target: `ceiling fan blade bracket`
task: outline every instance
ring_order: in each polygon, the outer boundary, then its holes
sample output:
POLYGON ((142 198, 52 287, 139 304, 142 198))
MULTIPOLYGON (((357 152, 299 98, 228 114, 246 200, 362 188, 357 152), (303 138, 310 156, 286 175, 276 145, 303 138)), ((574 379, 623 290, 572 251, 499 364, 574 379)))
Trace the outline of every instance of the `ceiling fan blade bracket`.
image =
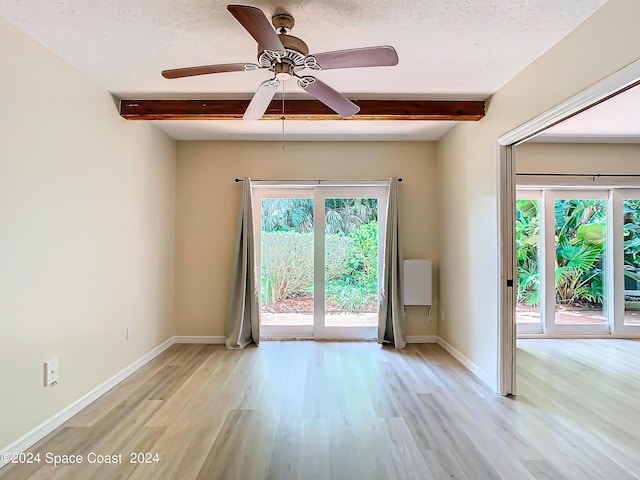
POLYGON ((264 81, 261 85, 261 86, 268 87, 277 88, 275 89, 279 88, 280 84, 280 81, 277 79, 275 78, 264 81))
POLYGON ((318 64, 317 60, 314 55, 310 55, 305 58, 304 62, 304 66, 311 69, 316 70, 321 70, 321 66, 318 64))
POLYGON ((311 76, 304 76, 302 77, 298 77, 298 86, 303 89, 305 89, 310 85, 316 81, 316 78, 311 76))
POLYGON ((244 67, 244 71, 248 71, 247 72, 251 71, 255 71, 261 68, 259 65, 255 64, 245 64, 244 67))
POLYGON ((273 50, 267 49, 265 49, 264 52, 273 57, 279 62, 282 57, 283 59, 286 55, 286 52, 282 51, 273 50))

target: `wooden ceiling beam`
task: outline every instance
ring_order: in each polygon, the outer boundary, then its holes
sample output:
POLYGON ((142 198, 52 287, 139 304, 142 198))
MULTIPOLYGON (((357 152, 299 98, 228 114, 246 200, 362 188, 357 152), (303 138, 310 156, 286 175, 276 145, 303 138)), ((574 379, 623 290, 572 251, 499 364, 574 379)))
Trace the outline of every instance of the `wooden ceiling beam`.
MULTIPOLYGON (((477 121, 485 116, 485 101, 413 100, 356 100, 354 102, 362 108, 357 115, 343 120, 402 120, 406 121, 427 120, 477 121)), ((250 100, 120 100, 120 115, 127 120, 237 120, 241 119, 250 100)), ((342 118, 318 100, 299 100, 285 100, 285 116, 287 120, 338 120, 342 118)), ((278 120, 282 118, 282 104, 280 100, 273 100, 269 106, 263 119, 278 120)))

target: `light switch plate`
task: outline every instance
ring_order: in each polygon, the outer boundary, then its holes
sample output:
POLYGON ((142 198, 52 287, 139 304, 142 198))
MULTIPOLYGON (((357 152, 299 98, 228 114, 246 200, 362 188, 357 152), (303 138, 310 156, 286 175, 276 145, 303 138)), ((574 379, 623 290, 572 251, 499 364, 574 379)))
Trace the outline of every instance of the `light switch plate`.
POLYGON ((48 386, 57 384, 59 375, 59 363, 57 358, 44 363, 44 367, 45 373, 44 385, 48 386))

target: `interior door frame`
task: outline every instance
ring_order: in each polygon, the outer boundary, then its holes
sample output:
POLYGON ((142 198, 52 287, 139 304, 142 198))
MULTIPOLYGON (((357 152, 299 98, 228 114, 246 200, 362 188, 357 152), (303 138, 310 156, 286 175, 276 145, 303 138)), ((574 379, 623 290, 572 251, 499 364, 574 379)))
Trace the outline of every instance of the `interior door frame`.
POLYGON ((515 146, 528 140, 554 125, 561 122, 640 84, 640 59, 606 78, 538 116, 501 136, 497 140, 497 182, 498 250, 499 275, 498 280, 498 320, 499 324, 497 341, 498 359, 498 393, 502 395, 516 395, 516 345, 515 310, 515 217, 515 146))
MULTIPOLYGON (((314 285, 313 326, 278 326, 260 325, 261 337, 267 339, 321 339, 366 340, 377 338, 377 327, 326 327, 324 310, 325 293, 325 198, 378 198, 378 275, 382 274, 388 192, 388 182, 361 182, 348 183, 338 182, 312 183, 295 181, 291 182, 266 181, 261 183, 255 182, 252 187, 253 191, 254 232, 261 232, 262 198, 311 198, 314 202, 314 285)), ((261 241, 256 241, 256 258, 259 271, 262 267, 261 241)), ((379 280, 378 297, 378 306, 380 303, 380 282, 379 280)))

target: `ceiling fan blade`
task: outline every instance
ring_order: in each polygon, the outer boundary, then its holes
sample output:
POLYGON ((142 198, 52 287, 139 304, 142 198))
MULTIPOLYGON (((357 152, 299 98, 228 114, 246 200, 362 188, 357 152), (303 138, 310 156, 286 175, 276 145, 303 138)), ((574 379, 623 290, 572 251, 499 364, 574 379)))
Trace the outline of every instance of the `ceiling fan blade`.
POLYGON ((299 86, 340 115, 344 117, 349 117, 354 115, 359 112, 360 108, 337 91, 325 83, 312 76, 299 77, 298 84, 299 86))
POLYGON ((324 70, 343 68, 369 67, 380 66, 392 66, 397 65, 398 61, 397 53, 393 47, 389 46, 378 46, 327 52, 309 55, 305 60, 305 65, 310 68, 324 70))
POLYGON ((285 49, 283 45, 268 19, 260 9, 251 6, 235 5, 228 5, 227 9, 242 25, 263 49, 270 51, 282 56, 285 55, 285 49))
POLYGON ((257 64, 235 63, 231 64, 208 65, 166 70, 162 71, 161 73, 163 77, 170 79, 201 75, 219 73, 242 71, 252 71, 260 68, 257 64))
POLYGON ((258 120, 262 118, 280 85, 280 81, 276 79, 271 79, 266 81, 265 81, 259 86, 247 108, 243 116, 243 120, 258 120))

